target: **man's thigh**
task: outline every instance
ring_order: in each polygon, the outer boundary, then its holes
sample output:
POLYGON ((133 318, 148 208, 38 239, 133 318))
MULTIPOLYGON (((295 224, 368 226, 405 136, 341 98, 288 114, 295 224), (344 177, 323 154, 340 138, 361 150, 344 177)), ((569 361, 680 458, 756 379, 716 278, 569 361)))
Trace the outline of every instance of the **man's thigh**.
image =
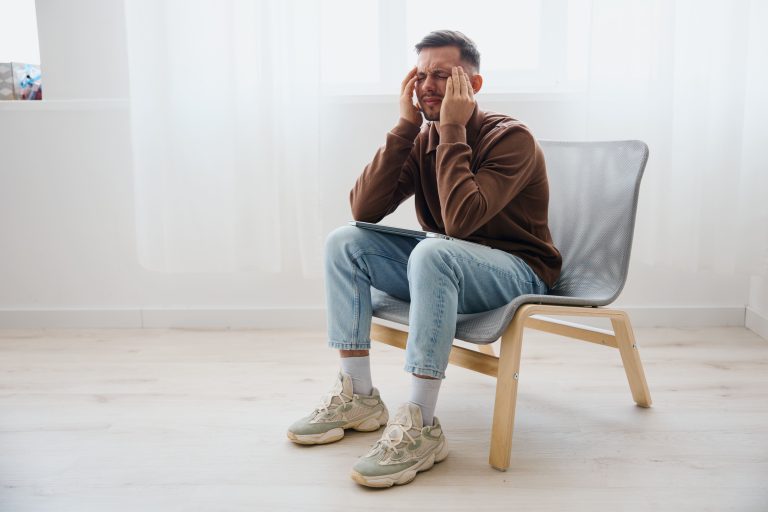
MULTIPOLYGON (((418 249, 412 252, 411 258, 430 258, 434 261, 421 267, 427 269, 439 263, 444 269, 448 270, 458 289, 458 313, 474 313, 491 310, 504 305, 523 294, 540 294, 547 293, 546 285, 521 258, 506 252, 479 244, 458 240, 428 239, 420 242, 418 249)), ((411 281, 420 277, 411 275, 411 281)))

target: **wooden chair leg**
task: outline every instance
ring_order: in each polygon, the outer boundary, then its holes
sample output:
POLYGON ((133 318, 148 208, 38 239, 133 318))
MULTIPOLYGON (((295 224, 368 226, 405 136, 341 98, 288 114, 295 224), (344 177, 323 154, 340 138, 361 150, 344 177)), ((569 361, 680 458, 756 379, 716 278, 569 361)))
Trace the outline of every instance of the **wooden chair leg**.
POLYGON ((638 406, 645 407, 650 407, 652 403, 642 364, 636 344, 632 327, 628 315, 623 312, 618 316, 611 317, 611 321, 622 360, 632 394, 634 400, 638 406))
POLYGON ((522 339, 526 315, 517 314, 501 339, 499 361, 491 437, 489 462, 492 467, 501 471, 506 471, 510 463, 514 422, 522 344, 522 339))

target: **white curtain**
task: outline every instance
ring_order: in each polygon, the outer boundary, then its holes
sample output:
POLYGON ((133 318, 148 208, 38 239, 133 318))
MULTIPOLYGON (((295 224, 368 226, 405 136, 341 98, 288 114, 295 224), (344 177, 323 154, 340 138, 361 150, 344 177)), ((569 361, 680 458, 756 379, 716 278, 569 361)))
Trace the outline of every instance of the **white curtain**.
POLYGON ((768 140, 768 103, 765 92, 768 88, 768 40, 765 29, 768 22, 768 4, 758 1, 629 1, 602 0, 591 2, 589 39, 587 47, 585 135, 587 139, 641 138, 650 145, 651 154, 643 184, 633 259, 678 268, 730 273, 765 273, 768 263, 768 140))
POLYGON ((157 0, 126 0, 126 11, 135 179, 137 236, 142 266, 164 272, 226 272, 253 271, 271 273, 298 270, 309 276, 319 275, 321 239, 317 210, 319 60, 318 33, 319 3, 306 0, 217 1, 157 0))
MULTIPOLYGON (((300 268, 304 275, 318 275, 323 234, 319 224, 318 161, 321 2, 296 0, 126 0, 138 231, 141 262, 149 268, 169 272, 278 272, 300 268)), ((582 19, 587 28, 576 34, 548 34, 567 47, 567 68, 575 86, 560 102, 582 127, 585 140, 639 138, 650 144, 651 155, 643 185, 633 258, 646 263, 727 274, 764 272, 768 263, 768 149, 767 128, 768 3, 757 0, 572 0, 542 1, 542 33, 547 37, 548 19, 582 19)), ((472 4, 420 1, 440 10, 440 22, 460 29, 472 14, 472 4)), ((423 12, 383 1, 379 5, 392 27, 392 13, 423 12)), ((370 58, 396 62, 401 54, 388 56, 386 46, 370 58)), ((383 133, 369 142, 371 155, 383 139, 383 133)), ((489 86, 495 62, 484 61, 489 86)), ((345 195, 331 200, 346 209, 345 195)), ((478 0, 486 13, 493 2, 478 0)), ((395 110, 398 91, 392 90, 391 102, 395 110)), ((509 52, 528 51, 517 43, 509 52)), ((403 37, 404 31, 395 30, 389 37, 403 37)), ((391 50, 402 52, 401 40, 391 50)), ((366 113, 364 99, 357 106, 366 113)))

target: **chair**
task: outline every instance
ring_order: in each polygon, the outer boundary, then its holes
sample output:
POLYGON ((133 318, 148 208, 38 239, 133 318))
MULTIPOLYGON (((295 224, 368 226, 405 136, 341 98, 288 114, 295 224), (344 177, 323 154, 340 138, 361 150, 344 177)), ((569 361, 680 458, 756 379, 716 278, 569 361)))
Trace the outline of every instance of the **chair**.
MULTIPOLYGON (((505 306, 487 312, 458 315, 455 338, 478 345, 477 351, 453 344, 449 362, 497 378, 489 460, 491 466, 503 472, 509 467, 524 327, 612 347, 619 350, 634 401, 641 407, 650 407, 651 399, 628 315, 625 311, 603 308, 618 297, 625 283, 629 262, 640 182, 648 156, 648 147, 641 141, 578 142, 542 141, 550 187, 549 222, 553 240, 563 256, 562 274, 548 295, 521 295, 505 306), (593 317, 609 319, 613 330, 602 329, 554 318, 550 316, 593 317), (489 345, 500 338, 501 342, 498 357, 489 345)), ((374 318, 408 326, 409 304, 372 288, 374 318)), ((375 320, 371 329, 371 339, 405 349, 407 332, 384 325, 375 320)))

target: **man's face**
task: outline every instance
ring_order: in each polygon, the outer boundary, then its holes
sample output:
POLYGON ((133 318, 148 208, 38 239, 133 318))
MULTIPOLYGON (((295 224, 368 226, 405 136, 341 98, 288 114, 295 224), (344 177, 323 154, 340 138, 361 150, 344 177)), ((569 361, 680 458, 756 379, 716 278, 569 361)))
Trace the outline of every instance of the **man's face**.
POLYGON ((423 48, 417 57, 417 78, 415 89, 419 106, 423 113, 426 120, 431 121, 439 121, 440 117, 441 101, 445 94, 447 79, 451 77, 452 67, 462 65, 459 48, 452 46, 445 47, 423 48))

